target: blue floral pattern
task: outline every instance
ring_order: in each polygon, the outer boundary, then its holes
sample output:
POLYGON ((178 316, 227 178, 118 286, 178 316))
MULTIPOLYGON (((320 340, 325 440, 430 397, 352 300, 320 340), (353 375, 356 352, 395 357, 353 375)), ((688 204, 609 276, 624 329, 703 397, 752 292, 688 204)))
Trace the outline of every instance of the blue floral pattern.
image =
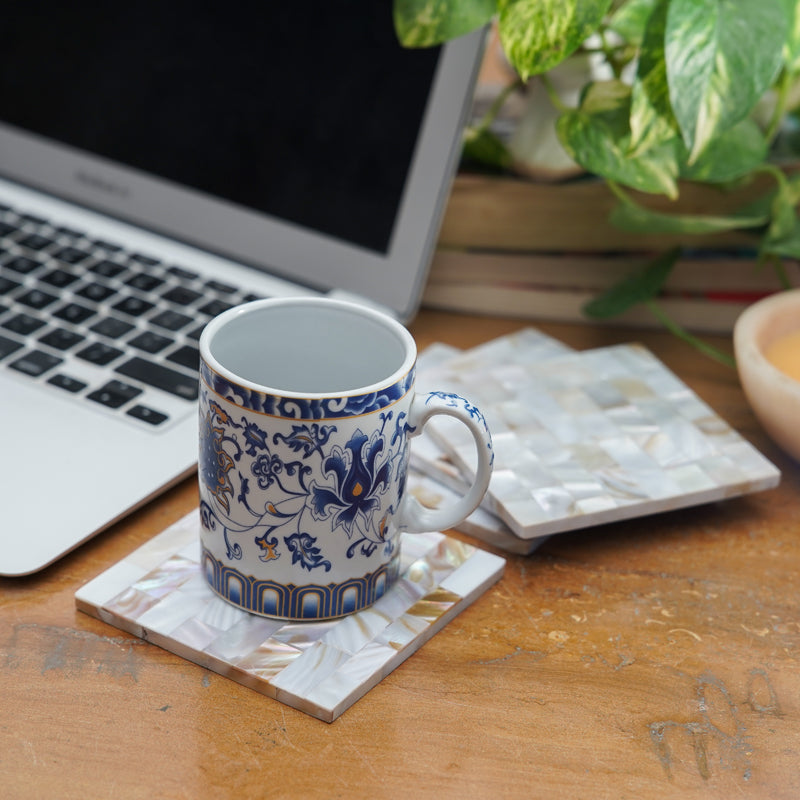
POLYGON ((394 384, 372 393, 336 398, 303 398, 283 397, 254 390, 237 384, 212 371, 204 361, 200 361, 200 380, 217 395, 243 408, 272 416, 288 419, 329 419, 355 417, 390 407, 409 392, 414 382, 416 372, 413 368, 394 384))
POLYGON ((401 497, 384 502, 398 472, 406 467, 408 446, 404 411, 396 416, 394 408, 380 413, 381 428, 369 437, 357 426, 344 443, 337 443, 338 425, 301 420, 271 434, 246 414, 235 417, 205 392, 201 400, 200 451, 199 478, 202 484, 201 519, 204 529, 222 536, 227 558, 242 560, 242 546, 248 538, 257 546, 260 560, 266 562, 286 558, 306 572, 328 572, 331 568, 331 557, 325 553, 327 538, 315 536, 310 532, 311 522, 329 521, 331 532, 345 538, 347 559, 370 556, 381 546, 386 557, 391 557, 397 547, 387 524, 401 497))

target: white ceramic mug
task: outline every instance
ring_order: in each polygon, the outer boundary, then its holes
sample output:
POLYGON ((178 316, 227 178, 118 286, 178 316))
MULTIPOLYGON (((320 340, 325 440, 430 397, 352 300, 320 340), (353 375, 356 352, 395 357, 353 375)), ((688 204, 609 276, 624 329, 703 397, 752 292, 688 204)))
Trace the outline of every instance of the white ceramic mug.
POLYGON ((256 301, 228 310, 209 322, 201 337, 199 471, 202 561, 205 578, 219 596, 248 611, 280 619, 313 620, 335 618, 370 606, 390 588, 399 574, 399 534, 453 528, 476 508, 488 487, 493 459, 491 439, 482 414, 464 398, 443 392, 414 396, 416 349, 413 337, 401 324, 379 312, 336 299, 299 297, 256 301), (455 416, 470 428, 479 454, 475 482, 457 502, 445 508, 427 509, 404 491, 410 441, 434 413, 455 416))

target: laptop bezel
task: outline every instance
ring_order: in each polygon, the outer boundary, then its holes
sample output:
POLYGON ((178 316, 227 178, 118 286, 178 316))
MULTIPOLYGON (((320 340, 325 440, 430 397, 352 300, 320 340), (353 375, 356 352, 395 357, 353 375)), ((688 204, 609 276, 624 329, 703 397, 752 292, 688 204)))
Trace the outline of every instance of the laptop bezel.
POLYGON ((401 320, 410 320, 418 307, 460 149, 460 134, 469 112, 485 34, 478 30, 443 46, 388 251, 383 255, 222 200, 10 126, 0 122, 0 173, 9 179, 247 265, 322 291, 337 290, 386 308, 401 320))

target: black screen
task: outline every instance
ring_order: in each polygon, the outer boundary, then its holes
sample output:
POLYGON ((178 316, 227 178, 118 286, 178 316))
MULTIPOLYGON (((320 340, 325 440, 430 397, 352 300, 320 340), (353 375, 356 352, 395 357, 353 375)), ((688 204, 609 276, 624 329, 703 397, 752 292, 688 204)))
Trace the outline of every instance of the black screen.
POLYGON ((7 123, 158 176, 383 253, 387 248, 438 58, 439 50, 405 50, 395 40, 389 0, 295 3, 246 2, 218 4, 175 2, 100 3, 27 0, 6 5, 3 12, 4 43, 0 50, 0 115, 7 123))

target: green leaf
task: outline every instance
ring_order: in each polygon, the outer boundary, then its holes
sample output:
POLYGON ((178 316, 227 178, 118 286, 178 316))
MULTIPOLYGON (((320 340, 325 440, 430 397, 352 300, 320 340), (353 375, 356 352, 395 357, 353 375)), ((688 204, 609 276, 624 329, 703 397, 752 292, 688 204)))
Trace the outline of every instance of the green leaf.
POLYGON ((651 147, 669 140, 676 136, 678 128, 670 103, 664 49, 668 0, 657 0, 646 26, 635 80, 632 89, 632 100, 630 124, 632 135, 632 155, 637 155, 651 147))
POLYGON ((395 29, 399 40, 405 47, 427 47, 445 42, 477 29, 488 23, 497 11, 497 0, 394 0, 393 8, 395 29))
POLYGON ((620 81, 592 83, 586 90, 579 109, 566 112, 557 121, 556 128, 560 141, 573 160, 592 173, 643 191, 676 197, 678 166, 673 141, 652 149, 636 158, 629 158, 630 140, 629 116, 630 110, 630 88, 620 81))
POLYGON ((742 177, 761 165, 767 156, 768 144, 760 128, 752 119, 746 118, 733 127, 723 132, 715 138, 713 146, 705 150, 693 164, 684 166, 681 171, 681 177, 690 180, 712 183, 724 183, 742 177))
POLYGON ((613 0, 499 0, 499 18, 498 27, 500 40, 506 55, 524 80, 535 74, 543 73, 555 66, 576 50, 590 34, 597 30, 613 0))
POLYGON ((484 128, 480 129, 470 128, 465 132, 463 154, 466 159, 500 170, 507 170, 512 166, 513 158, 510 152, 502 140, 491 131, 484 128))
POLYGON ((791 181, 781 180, 771 202, 770 209, 771 219, 769 228, 762 242, 761 249, 762 255, 768 254, 797 257, 800 252, 800 224, 797 217, 796 208, 798 200, 797 187, 791 181))
POLYGON ((610 222, 622 230, 635 233, 698 234, 711 234, 730 230, 760 227, 768 224, 769 218, 766 214, 749 216, 739 215, 722 216, 718 215, 704 215, 670 214, 654 211, 632 202, 623 202, 614 207, 609 218, 610 222))
POLYGON ((749 2, 738 0, 670 0, 667 16, 665 43, 666 67, 672 107, 692 162, 718 134, 746 117, 774 79, 781 65, 782 51, 787 29, 787 20, 781 0, 761 0, 749 2))
POLYGON ((790 72, 794 73, 800 70, 800 5, 794 0, 781 0, 788 22, 788 33, 786 41, 784 45, 784 59, 787 68, 790 72))
POLYGON ((763 256, 773 255, 797 259, 800 259, 800 223, 796 219, 793 228, 780 238, 772 239, 768 238, 762 243, 761 254, 763 256))
POLYGON ((662 254, 646 264, 643 268, 633 273, 585 305, 583 309, 584 313, 591 317, 603 319, 619 315, 638 303, 645 302, 657 296, 678 259, 681 251, 676 248, 662 254))
POLYGON ((640 44, 643 40, 646 25, 652 11, 659 0, 626 0, 614 13, 610 20, 609 27, 629 42, 636 45, 640 44))

